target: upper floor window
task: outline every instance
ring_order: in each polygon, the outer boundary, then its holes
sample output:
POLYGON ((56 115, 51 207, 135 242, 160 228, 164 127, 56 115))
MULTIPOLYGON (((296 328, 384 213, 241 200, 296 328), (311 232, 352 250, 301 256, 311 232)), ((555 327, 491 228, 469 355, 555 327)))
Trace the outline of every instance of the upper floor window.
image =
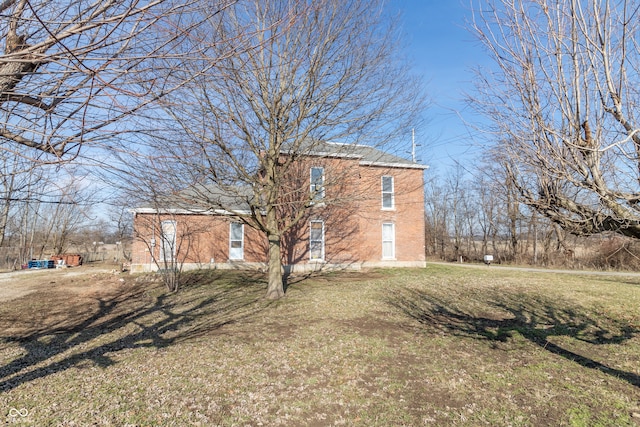
POLYGON ((310 173, 310 187, 312 202, 321 202, 324 198, 324 167, 312 167, 310 173))
POLYGON ((394 202, 394 180, 392 176, 382 176, 382 209, 392 209, 395 207, 394 202))
POLYGON ((233 222, 230 224, 229 245, 229 259, 234 260, 242 260, 244 257, 244 227, 242 223, 237 223, 233 222))

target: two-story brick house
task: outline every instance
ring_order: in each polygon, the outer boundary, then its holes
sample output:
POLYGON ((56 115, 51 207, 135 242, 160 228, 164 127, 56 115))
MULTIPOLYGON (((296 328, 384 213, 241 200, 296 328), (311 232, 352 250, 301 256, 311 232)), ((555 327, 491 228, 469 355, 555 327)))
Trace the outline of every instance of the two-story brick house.
MULTIPOLYGON (((311 195, 311 205, 282 238, 283 265, 292 272, 330 268, 358 268, 379 266, 420 267, 425 266, 425 252, 423 172, 427 167, 367 146, 323 143, 301 157, 291 169, 285 184, 287 191, 283 191, 282 217, 295 216, 301 205, 299 188, 303 188, 306 199, 311 195)), ((248 207, 239 197, 225 202, 226 210, 177 207, 168 202, 165 206, 134 208, 134 241, 132 249, 132 272, 155 270, 166 258, 179 259, 184 268, 265 268, 267 259, 267 243, 264 235, 242 221, 242 216, 249 214, 248 207)))

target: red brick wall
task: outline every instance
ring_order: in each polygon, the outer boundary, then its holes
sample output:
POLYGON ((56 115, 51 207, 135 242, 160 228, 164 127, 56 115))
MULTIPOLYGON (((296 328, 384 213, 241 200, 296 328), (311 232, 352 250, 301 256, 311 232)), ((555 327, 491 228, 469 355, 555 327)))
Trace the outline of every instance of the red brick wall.
MULTIPOLYGON (((159 231, 161 222, 165 220, 172 220, 176 222, 176 246, 179 251, 177 258, 179 262, 202 264, 207 264, 212 260, 217 263, 224 263, 229 261, 229 238, 231 217, 222 215, 168 214, 158 215, 137 213, 134 218, 134 226, 135 234, 132 249, 132 264, 148 264, 152 263, 151 250, 157 259, 160 255, 160 235, 159 231), (154 247, 150 245, 151 239, 155 239, 156 243, 154 247)), ((265 238, 257 231, 245 225, 244 230, 244 262, 266 262, 266 251, 265 238)))
MULTIPOLYGON (((283 261, 285 265, 309 263, 309 227, 312 220, 324 220, 325 238, 325 262, 336 264, 349 264, 389 262, 425 262, 423 170, 374 166, 360 166, 357 159, 313 158, 300 162, 292 171, 285 188, 289 199, 283 198, 280 214, 293 219, 302 207, 300 198, 309 194, 310 166, 321 166, 325 168, 325 203, 318 203, 308 210, 296 226, 283 236, 283 261), (382 225, 385 221, 395 225, 395 258, 391 260, 382 260, 382 225), (392 176, 394 181, 394 209, 382 209, 382 176, 392 176)), ((160 239, 158 231, 161 220, 175 220, 177 225, 178 243, 180 250, 179 260, 187 263, 208 264, 213 259, 215 263, 227 263, 229 259, 229 223, 233 220, 230 216, 181 214, 177 215, 154 215, 137 213, 134 222, 136 236, 132 250, 132 264, 149 264, 151 259, 148 243, 152 237, 156 237, 155 256, 159 253, 160 239)), ((261 263, 267 260, 266 237, 245 224, 244 262, 261 263)))
POLYGON ((360 225, 362 232, 362 258, 373 262, 382 260, 382 225, 385 221, 395 224, 395 261, 425 261, 424 224, 424 199, 423 170, 369 166, 360 168, 361 174, 361 187, 363 192, 372 196, 361 202, 359 211, 360 225), (394 184, 394 209, 382 209, 382 176, 392 176, 394 184))
MULTIPOLYGON (((287 233, 284 238, 285 243, 283 251, 285 264, 306 263, 310 261, 309 246, 309 231, 311 221, 323 221, 325 233, 325 261, 330 263, 343 264, 351 264, 359 261, 358 241, 359 242, 360 224, 357 218, 359 183, 358 164, 357 159, 321 158, 302 159, 293 169, 289 181, 297 182, 304 197, 308 196, 310 189, 310 168, 315 167, 323 167, 325 174, 325 196, 322 202, 314 204, 300 220, 298 224, 287 233)), ((298 212, 295 206, 290 215, 295 216, 298 212)))

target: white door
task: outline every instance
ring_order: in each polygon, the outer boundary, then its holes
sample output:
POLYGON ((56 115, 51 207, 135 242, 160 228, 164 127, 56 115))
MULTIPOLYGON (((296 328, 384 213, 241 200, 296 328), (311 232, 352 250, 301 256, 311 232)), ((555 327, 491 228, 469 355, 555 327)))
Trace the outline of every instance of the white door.
POLYGON ((241 223, 231 223, 230 226, 229 258, 229 259, 234 260, 241 260, 244 258, 243 249, 243 231, 244 225, 241 223))
POLYGON ((172 263, 176 255, 176 221, 170 220, 166 220, 161 222, 161 235, 160 258, 160 262, 167 263, 172 263))
POLYGON ((382 223, 382 259, 395 259, 395 231, 393 223, 382 223))

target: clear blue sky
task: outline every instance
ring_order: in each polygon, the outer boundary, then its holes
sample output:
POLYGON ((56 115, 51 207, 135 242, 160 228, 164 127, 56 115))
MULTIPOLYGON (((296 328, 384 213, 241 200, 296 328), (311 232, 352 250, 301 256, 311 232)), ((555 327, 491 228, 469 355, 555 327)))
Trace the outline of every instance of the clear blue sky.
POLYGON ((471 6, 469 0, 390 0, 391 9, 401 12, 401 21, 409 56, 415 64, 415 71, 424 78, 428 95, 434 104, 425 116, 429 121, 416 135, 416 140, 423 144, 420 148, 420 160, 432 167, 433 172, 444 174, 458 160, 469 163, 479 156, 479 149, 472 147, 469 138, 469 132, 459 114, 471 121, 470 111, 464 111, 463 93, 472 89, 472 77, 471 68, 489 61, 472 34, 466 29, 467 23, 471 18, 471 6))

